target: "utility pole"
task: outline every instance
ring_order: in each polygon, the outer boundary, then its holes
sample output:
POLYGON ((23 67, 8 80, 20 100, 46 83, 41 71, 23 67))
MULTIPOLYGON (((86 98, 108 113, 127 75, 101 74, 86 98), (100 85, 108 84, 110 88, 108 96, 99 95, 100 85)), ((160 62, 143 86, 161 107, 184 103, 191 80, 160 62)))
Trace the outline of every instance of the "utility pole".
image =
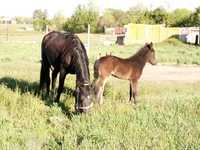
POLYGON ((200 25, 199 27, 199 37, 198 35, 199 39, 199 43, 198 43, 200 46, 200 25))
POLYGON ((6 39, 8 42, 8 20, 6 20, 6 39))
POLYGON ((90 24, 88 24, 88 29, 87 42, 87 55, 89 55, 90 45, 90 24))

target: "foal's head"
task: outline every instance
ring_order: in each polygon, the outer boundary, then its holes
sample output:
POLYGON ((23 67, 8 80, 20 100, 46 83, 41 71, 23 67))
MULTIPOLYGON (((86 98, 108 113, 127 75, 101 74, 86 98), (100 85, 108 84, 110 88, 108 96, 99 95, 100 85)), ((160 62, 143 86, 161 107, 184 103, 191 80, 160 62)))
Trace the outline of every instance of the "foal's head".
POLYGON ((156 65, 157 63, 155 56, 155 51, 153 47, 153 43, 152 42, 150 43, 146 43, 144 47, 144 48, 146 51, 146 56, 145 54, 146 60, 146 61, 153 65, 156 65))

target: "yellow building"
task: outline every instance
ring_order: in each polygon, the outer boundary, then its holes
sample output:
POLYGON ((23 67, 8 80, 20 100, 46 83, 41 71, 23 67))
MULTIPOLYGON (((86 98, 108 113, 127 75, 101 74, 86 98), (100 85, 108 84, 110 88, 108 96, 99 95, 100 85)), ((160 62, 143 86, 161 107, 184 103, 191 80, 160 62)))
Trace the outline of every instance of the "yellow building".
POLYGON ((162 25, 157 25, 139 24, 135 24, 129 23, 131 24, 125 25, 126 30, 125 39, 125 44, 141 43, 150 42, 155 42, 153 43, 161 42, 172 36, 181 34, 180 33, 180 28, 172 27, 165 27, 162 25))

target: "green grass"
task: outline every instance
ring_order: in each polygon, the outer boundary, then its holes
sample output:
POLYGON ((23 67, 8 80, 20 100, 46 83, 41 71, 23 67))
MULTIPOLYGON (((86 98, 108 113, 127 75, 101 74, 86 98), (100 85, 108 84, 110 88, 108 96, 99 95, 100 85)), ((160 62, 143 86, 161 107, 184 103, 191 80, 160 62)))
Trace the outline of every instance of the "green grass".
MULTIPOLYGON (((16 150, 39 149, 125 149, 200 149, 200 83, 160 82, 154 82, 140 81, 139 86, 139 101, 138 105, 134 106, 128 103, 129 86, 127 81, 120 80, 112 78, 108 83, 105 90, 104 103, 101 107, 95 105, 90 113, 81 115, 74 113, 74 99, 71 94, 66 91, 62 94, 60 104, 53 103, 50 97, 43 98, 33 95, 38 86, 40 67, 40 41, 42 37, 39 33, 33 36, 23 35, 23 38, 14 37, 8 41, 0 41, 0 149, 16 150), (29 42, 33 37, 37 37, 35 42, 29 42)), ((200 60, 197 54, 200 48, 182 43, 173 39, 155 45, 158 60, 162 63, 169 63, 176 64, 179 58, 178 64, 185 64, 184 61, 188 64, 198 64, 200 60)), ((92 64, 100 51, 103 55, 112 51, 116 56, 127 57, 133 54, 142 45, 118 46, 104 46, 100 41, 101 35, 92 35, 90 57, 91 73, 92 75, 92 64)), ((65 82, 65 87, 74 89, 75 77, 69 74, 65 82)), ((86 35, 80 35, 82 40, 86 41, 86 35)))
MULTIPOLYGON (((179 64, 177 65, 183 64, 187 64, 200 65, 200 46, 198 46, 187 44, 184 43, 175 38, 171 38, 161 43, 158 43, 154 44, 154 48, 156 52, 156 56, 159 63, 168 64, 179 64)), ((121 57, 128 57, 132 55, 143 45, 139 44, 132 45, 118 46, 116 45, 106 46, 103 44, 105 39, 108 39, 102 35, 93 35, 92 34, 91 39, 91 40, 90 61, 93 62, 99 55, 100 52, 102 56, 103 55, 110 54, 110 52, 114 55, 121 57)), ((85 39, 83 35, 80 35, 81 39, 87 43, 86 38, 85 39)))
POLYGON ((66 95, 62 96, 62 101, 65 108, 53 103, 48 99, 42 100, 32 94, 32 84, 25 83, 21 81, 17 82, 18 85, 13 88, 14 80, 8 81, 4 79, 7 84, 1 85, 0 90, 1 99, 0 104, 1 111, 0 116, 0 141, 1 149, 12 149, 12 147, 17 147, 20 149, 26 149, 30 148, 37 149, 58 149, 62 146, 66 149, 199 149, 200 124, 200 102, 199 83, 195 84, 187 84, 159 83, 141 83, 140 88, 140 102, 137 106, 133 106, 127 103, 127 97, 128 90, 126 82, 120 82, 121 87, 125 89, 123 93, 120 87, 112 86, 105 96, 105 102, 101 108, 97 106, 88 114, 78 115, 73 114, 73 98, 66 95))

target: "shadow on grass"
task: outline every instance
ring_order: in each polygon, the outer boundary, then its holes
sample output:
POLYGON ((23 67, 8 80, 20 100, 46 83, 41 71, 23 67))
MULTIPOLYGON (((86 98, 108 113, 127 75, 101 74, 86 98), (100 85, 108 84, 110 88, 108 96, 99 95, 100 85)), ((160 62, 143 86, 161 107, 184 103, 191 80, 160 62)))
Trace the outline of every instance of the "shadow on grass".
MULTIPOLYGON (((3 85, 9 88, 13 91, 14 91, 18 90, 21 94, 30 93, 36 96, 37 96, 37 92, 39 85, 39 83, 37 82, 33 82, 31 83, 22 79, 15 79, 11 77, 2 77, 4 78, 0 78, 0 85, 3 85)), ((74 115, 79 114, 75 112, 71 112, 69 107, 64 104, 63 102, 59 102, 58 105, 62 110, 63 113, 67 115, 70 120, 73 116, 74 115)), ((45 94, 41 94, 41 97, 45 104, 45 105, 50 106, 52 106, 54 103, 54 99, 50 96, 45 94)), ((67 88, 63 89, 63 93, 64 92, 71 96, 74 96, 74 90, 70 88, 67 88)))

